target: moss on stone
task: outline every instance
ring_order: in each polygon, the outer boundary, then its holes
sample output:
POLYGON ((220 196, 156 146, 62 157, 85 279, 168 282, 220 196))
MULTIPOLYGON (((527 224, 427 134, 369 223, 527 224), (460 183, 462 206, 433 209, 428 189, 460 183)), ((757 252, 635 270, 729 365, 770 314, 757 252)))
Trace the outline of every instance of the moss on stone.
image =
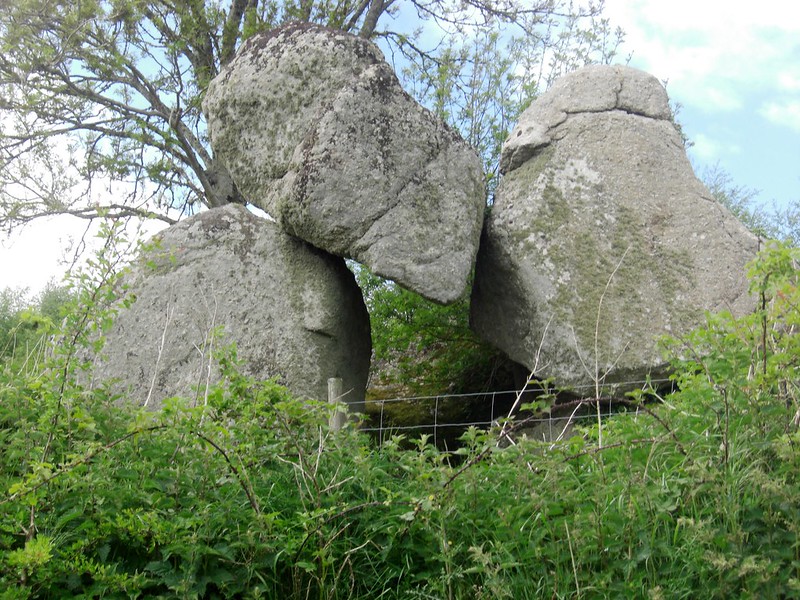
MULTIPOLYGON (((613 362, 626 345, 631 331, 651 331, 652 327, 686 320, 687 311, 680 299, 682 294, 689 293, 694 283, 691 278, 692 264, 689 255, 667 248, 654 248, 647 235, 647 225, 634 209, 609 201, 603 203, 603 186, 585 175, 569 180, 567 191, 560 187, 559 170, 554 167, 553 150, 546 149, 520 168, 508 174, 504 186, 536 192, 522 212, 507 207, 505 216, 516 221, 524 217, 525 223, 516 222, 510 227, 511 237, 520 252, 539 262, 533 268, 545 270, 556 291, 543 314, 554 314, 558 320, 572 327, 580 353, 594 352, 596 338, 601 362, 613 362), (647 314, 649 304, 662 308, 660 314, 647 314)), ((630 345, 630 351, 639 352, 635 338, 630 345)))

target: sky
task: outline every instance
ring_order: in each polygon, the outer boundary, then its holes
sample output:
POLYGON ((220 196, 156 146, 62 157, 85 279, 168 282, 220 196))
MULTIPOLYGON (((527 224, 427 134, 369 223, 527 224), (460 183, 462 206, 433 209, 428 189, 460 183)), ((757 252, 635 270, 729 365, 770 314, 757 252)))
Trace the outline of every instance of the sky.
POLYGON ((605 15, 627 33, 622 54, 633 53, 629 65, 650 72, 664 82, 671 100, 680 104, 678 120, 694 146, 688 151, 699 176, 704 169, 717 165, 729 174, 734 184, 756 191, 758 201, 768 207, 800 201, 800 3, 777 0, 763 0, 755 4, 722 0, 606 0, 605 15))
MULTIPOLYGON (((756 7, 728 0, 606 0, 605 16, 627 33, 618 63, 630 56, 629 65, 650 72, 666 83, 671 100, 682 105, 677 119, 692 142, 690 156, 698 173, 717 165, 729 174, 734 184, 756 191, 758 201, 766 206, 800 201, 800 2, 761 0, 756 7)), ((51 280, 59 280, 70 257, 66 250, 85 233, 85 222, 67 217, 31 226, 9 239, 0 236, 0 289, 10 287, 40 290, 51 280)))

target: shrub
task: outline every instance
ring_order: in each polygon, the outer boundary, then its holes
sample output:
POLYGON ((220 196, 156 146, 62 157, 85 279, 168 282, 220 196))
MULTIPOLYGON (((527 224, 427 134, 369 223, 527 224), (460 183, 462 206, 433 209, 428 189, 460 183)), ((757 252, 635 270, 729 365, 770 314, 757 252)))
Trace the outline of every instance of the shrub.
POLYGON ((679 390, 654 404, 632 397, 625 412, 602 422, 602 445, 597 423, 576 429, 580 434, 558 443, 535 442, 516 435, 523 420, 505 425, 514 443, 501 448, 496 431, 467 430, 456 460, 421 438, 407 451, 407 440, 397 437, 378 447, 351 422, 340 432, 327 429, 333 406, 294 398, 274 382, 260 382, 241 375, 232 347, 218 356, 223 377, 200 407, 174 397, 158 412, 137 412, 103 389, 82 388, 76 375, 85 366, 75 345, 101 342, 113 276, 98 261, 100 285, 84 290, 40 371, 5 371, 0 382, 0 471, 0 587, 3 598, 109 597, 220 598, 659 598, 800 597, 800 501, 796 331, 800 298, 797 288, 796 251, 778 245, 762 255, 750 270, 760 309, 749 317, 709 316, 708 325, 682 340, 670 341, 679 390))

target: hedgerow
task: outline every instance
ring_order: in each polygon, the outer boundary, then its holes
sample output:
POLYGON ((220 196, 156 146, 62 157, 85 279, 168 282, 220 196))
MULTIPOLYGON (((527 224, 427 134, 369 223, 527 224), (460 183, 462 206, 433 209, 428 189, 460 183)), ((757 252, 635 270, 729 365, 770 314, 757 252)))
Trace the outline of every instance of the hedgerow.
POLYGON ((678 391, 658 398, 652 390, 629 397, 617 415, 576 429, 577 434, 558 442, 538 442, 521 436, 525 413, 505 426, 502 444, 497 431, 466 430, 457 453, 441 452, 423 437, 411 448, 399 435, 379 446, 351 421, 339 432, 328 429, 332 406, 297 398, 273 381, 258 381, 241 374, 233 347, 217 355, 222 378, 196 406, 181 398, 168 399, 159 411, 139 411, 134 398, 117 397, 109 387, 90 385, 91 355, 100 349, 104 328, 112 317, 115 263, 99 258, 38 369, 3 368, 0 385, 0 598, 638 598, 800 597, 800 451, 798 382, 800 306, 796 249, 774 245, 752 263, 751 278, 758 309, 750 316, 709 315, 707 325, 683 339, 667 341, 678 391))

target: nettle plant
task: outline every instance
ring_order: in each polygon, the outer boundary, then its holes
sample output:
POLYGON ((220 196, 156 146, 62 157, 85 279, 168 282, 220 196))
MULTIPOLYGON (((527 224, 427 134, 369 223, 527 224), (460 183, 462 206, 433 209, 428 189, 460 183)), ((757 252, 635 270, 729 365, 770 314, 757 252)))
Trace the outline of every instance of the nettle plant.
POLYGON ((797 329, 800 319, 796 248, 770 246, 751 266, 752 287, 759 309, 742 319, 710 314, 707 325, 683 339, 669 341, 679 391, 653 402, 652 393, 627 400, 627 412, 575 429, 577 435, 555 442, 536 442, 521 435, 525 414, 493 431, 466 430, 457 454, 442 453, 423 436, 412 444, 398 436, 378 447, 351 422, 335 433, 327 427, 334 406, 294 398, 281 386, 241 375, 234 347, 217 354, 222 377, 198 407, 181 398, 167 399, 159 412, 138 411, 101 386, 89 387, 92 352, 100 351, 103 333, 119 305, 116 256, 110 243, 82 278, 75 302, 38 369, 3 369, 0 391, 0 598, 542 598, 797 597, 800 593, 800 455, 797 329))

